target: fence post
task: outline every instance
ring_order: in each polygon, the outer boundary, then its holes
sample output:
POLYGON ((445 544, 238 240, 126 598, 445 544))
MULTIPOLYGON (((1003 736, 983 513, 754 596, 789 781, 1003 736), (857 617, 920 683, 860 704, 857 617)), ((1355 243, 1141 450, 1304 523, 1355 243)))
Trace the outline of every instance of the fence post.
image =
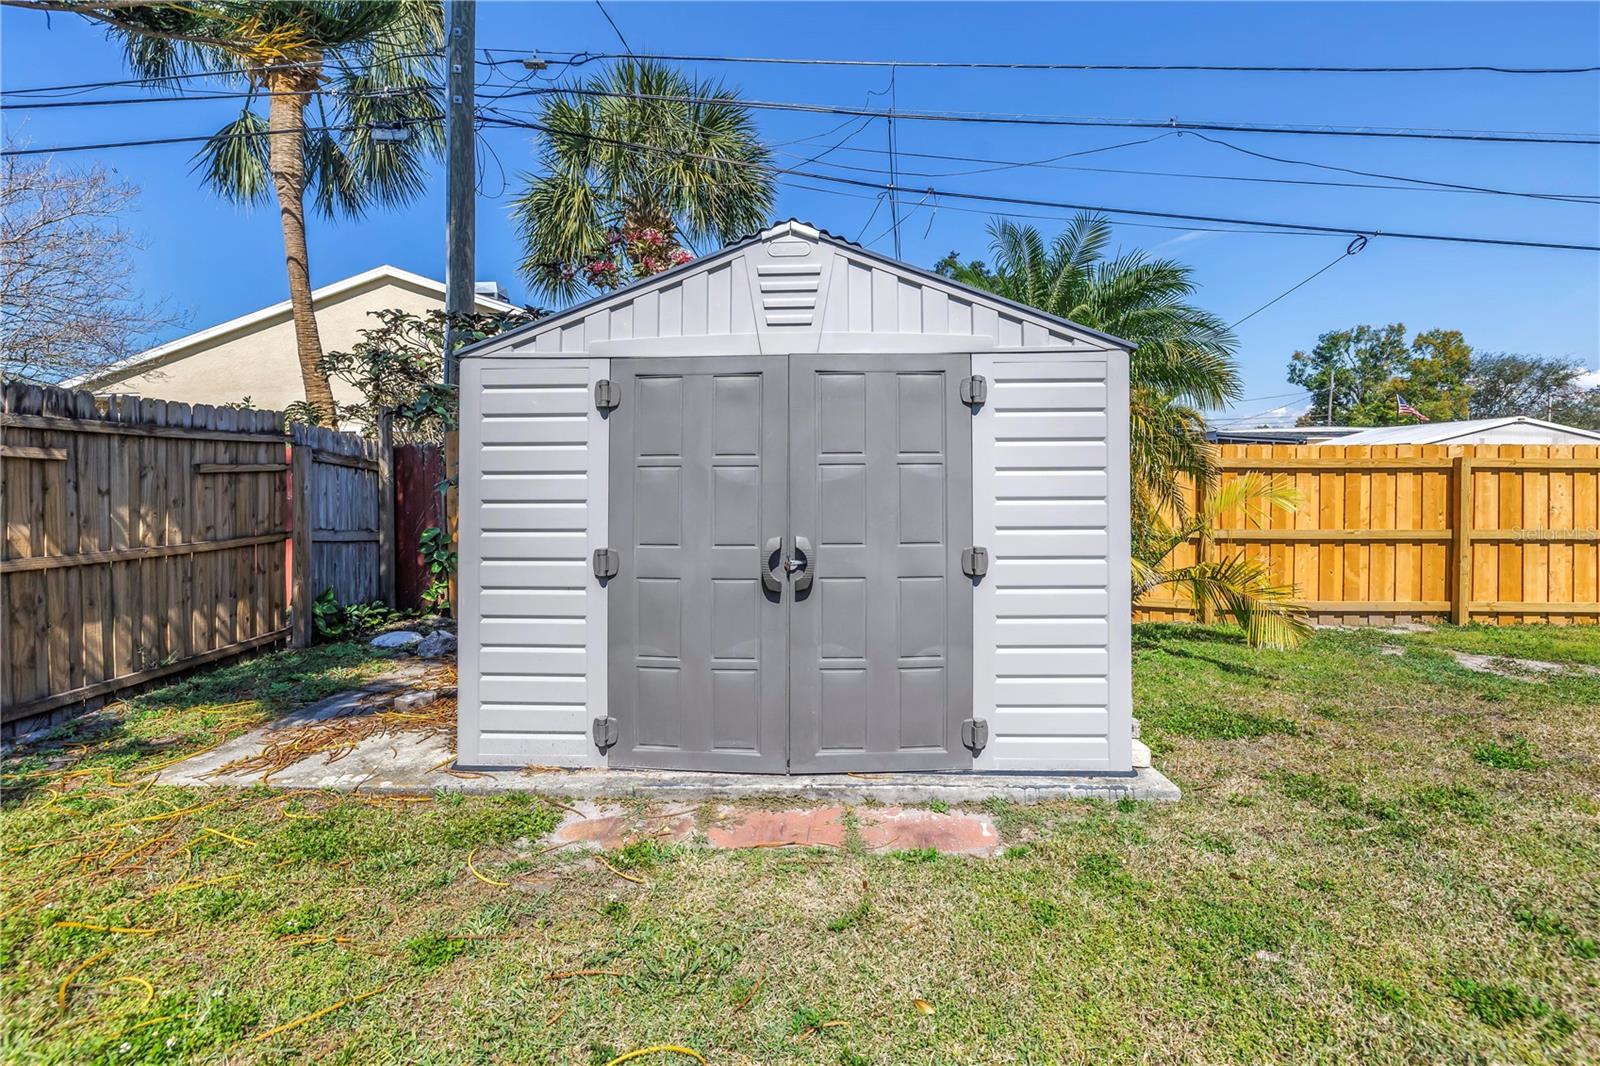
POLYGON ((383 407, 379 413, 378 426, 378 518, 379 590, 383 602, 391 608, 396 605, 396 575, 397 557, 395 519, 394 455, 392 426, 393 408, 383 407))
MULTIPOLYGON (((1210 523, 1203 520, 1207 505, 1208 487, 1208 479, 1202 474, 1194 478, 1195 490, 1195 515, 1202 520, 1198 535, 1196 550, 1196 563, 1202 567, 1214 558, 1215 550, 1210 523)), ((1211 602, 1203 598, 1200 602, 1191 604, 1197 621, 1202 624, 1209 624, 1214 620, 1211 602)))
POLYGON ((312 577, 312 519, 310 501, 313 466, 313 450, 302 427, 296 427, 292 444, 291 471, 293 528, 292 549, 293 627, 292 644, 296 647, 309 647, 314 636, 312 577))
MULTIPOLYGON (((460 548, 458 538, 459 529, 458 512, 459 488, 459 432, 455 430, 446 431, 444 443, 444 462, 448 488, 445 493, 445 512, 443 516, 444 527, 453 549, 459 554, 460 548)), ((459 618, 458 603, 458 585, 457 578, 458 568, 449 574, 449 609, 451 618, 459 618)))
POLYGON ((1473 469, 1472 460, 1466 456, 1458 456, 1453 461, 1453 479, 1456 496, 1456 505, 1452 530, 1452 547, 1455 558, 1456 574, 1452 587, 1451 618, 1453 624, 1460 625, 1469 622, 1472 587, 1472 563, 1473 469))

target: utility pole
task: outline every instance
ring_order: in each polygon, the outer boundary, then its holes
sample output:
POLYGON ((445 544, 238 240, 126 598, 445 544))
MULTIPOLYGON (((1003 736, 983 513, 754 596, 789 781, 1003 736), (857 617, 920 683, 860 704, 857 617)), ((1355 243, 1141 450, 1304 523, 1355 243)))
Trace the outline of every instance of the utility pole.
MULTIPOLYGON (((475 307, 475 0, 451 0, 448 6, 446 53, 446 116, 447 192, 445 237, 447 245, 446 290, 443 372, 445 385, 459 387, 456 317, 472 313, 475 307)), ((451 544, 457 543, 457 513, 459 462, 459 432, 452 430, 446 432, 444 453, 446 478, 442 508, 443 526, 451 544)), ((457 575, 451 574, 449 589, 451 617, 459 617, 457 575)))
POLYGON ((459 384, 455 330, 451 322, 454 316, 470 314, 475 308, 475 111, 474 82, 475 0, 453 0, 449 3, 446 47, 447 195, 445 232, 447 247, 444 381, 448 385, 459 384))
POLYGON ((897 260, 902 259, 901 245, 900 218, 898 209, 895 111, 897 103, 896 78, 897 68, 891 65, 890 94, 890 103, 887 121, 887 128, 889 159, 889 184, 888 195, 891 214, 894 256, 897 260))

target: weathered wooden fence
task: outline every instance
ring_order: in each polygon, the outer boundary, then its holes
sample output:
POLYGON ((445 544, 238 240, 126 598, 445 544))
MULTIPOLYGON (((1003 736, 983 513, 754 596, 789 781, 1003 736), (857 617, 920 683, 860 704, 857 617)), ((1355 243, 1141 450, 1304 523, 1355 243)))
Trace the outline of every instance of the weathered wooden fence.
POLYGON ((308 645, 314 634, 312 602, 329 587, 341 603, 394 601, 395 555, 392 455, 386 421, 376 442, 325 429, 294 426, 287 437, 281 413, 220 408, 7 383, 3 390, 0 515, 5 531, 0 557, 0 720, 7 729, 174 673, 288 639, 308 645))
MULTIPOLYGON (((394 602, 394 532, 392 450, 378 443, 323 427, 291 426, 294 515, 294 603, 308 605, 330 587, 339 603, 394 602)), ((314 635, 312 610, 294 611, 295 644, 309 645, 314 635)))
MULTIPOLYGON (((1596 623, 1600 618, 1600 456, 1595 446, 1357 446, 1226 445, 1219 449, 1224 482, 1251 470, 1290 481, 1302 497, 1297 513, 1221 514, 1215 538, 1179 547, 1175 562, 1192 562, 1200 551, 1216 559, 1240 553, 1268 562, 1276 582, 1297 585, 1300 598, 1318 621, 1348 624, 1385 624, 1401 621, 1596 623)), ((1187 620, 1197 617, 1186 598, 1158 588, 1136 608, 1136 621, 1187 620)))
POLYGON ((280 415, 113 396, 101 411, 91 394, 13 384, 5 385, 0 510, 4 510, 5 542, 0 557, 0 614, 7 630, 0 644, 0 721, 39 716, 196 665, 245 652, 287 636, 286 566, 287 517, 285 440, 280 415))

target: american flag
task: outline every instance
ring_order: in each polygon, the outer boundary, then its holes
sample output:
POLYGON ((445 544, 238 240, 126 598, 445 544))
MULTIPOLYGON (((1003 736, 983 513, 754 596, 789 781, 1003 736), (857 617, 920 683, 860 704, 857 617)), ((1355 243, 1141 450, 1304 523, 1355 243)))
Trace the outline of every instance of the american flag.
POLYGON ((1412 416, 1423 422, 1429 422, 1428 417, 1404 400, 1403 396, 1397 395, 1397 413, 1401 416, 1412 416))

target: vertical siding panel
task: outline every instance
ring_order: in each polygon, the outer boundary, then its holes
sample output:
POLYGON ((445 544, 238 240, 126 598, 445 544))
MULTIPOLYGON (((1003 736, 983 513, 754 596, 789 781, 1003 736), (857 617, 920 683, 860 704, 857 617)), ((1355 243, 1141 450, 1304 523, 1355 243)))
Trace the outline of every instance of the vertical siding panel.
POLYGON ((632 302, 634 325, 633 337, 652 338, 660 335, 661 298, 658 291, 650 291, 638 295, 632 302))
POLYGON ((614 339, 630 339, 634 336, 633 331, 633 301, 627 301, 612 309, 609 327, 609 338, 614 339))
POLYGON ((971 332, 976 335, 999 339, 999 315, 993 308, 984 305, 972 304, 972 327, 971 332))
POLYGON ((870 330, 881 333, 889 333, 898 332, 898 296, 899 278, 885 270, 871 270, 872 297, 870 330))
POLYGON ((741 256, 733 261, 730 266, 730 331, 737 336, 756 332, 754 305, 749 282, 747 260, 741 256))
POLYGON ((707 305, 705 331, 712 335, 728 335, 731 331, 731 268, 725 265, 705 274, 707 291, 706 295, 707 305))
POLYGON ((944 335, 949 333, 949 299, 943 291, 930 285, 921 288, 923 332, 930 334, 944 335))
POLYGON ((1021 345, 1022 335, 1021 320, 1015 317, 1001 314, 998 318, 998 327, 997 340, 999 345, 1005 347, 1016 347, 1021 345))
POLYGON ((657 335, 663 337, 676 337, 683 336, 683 314, 684 294, 681 284, 674 284, 659 290, 659 309, 660 317, 657 335))
POLYGON ((870 332, 873 328, 873 272, 871 268, 851 261, 848 270, 849 279, 848 290, 848 327, 850 332, 870 332))
POLYGON ((973 334, 973 304, 969 301, 953 297, 948 300, 949 310, 948 314, 949 332, 957 334, 973 334))
POLYGON ((678 287, 681 293, 682 307, 681 329, 683 336, 705 336, 708 330, 709 312, 707 304, 709 297, 709 286, 706 274, 702 272, 694 272, 685 277, 678 287))
POLYGON ((923 332, 921 286, 905 281, 899 281, 897 286, 898 298, 897 326, 899 333, 923 332))

